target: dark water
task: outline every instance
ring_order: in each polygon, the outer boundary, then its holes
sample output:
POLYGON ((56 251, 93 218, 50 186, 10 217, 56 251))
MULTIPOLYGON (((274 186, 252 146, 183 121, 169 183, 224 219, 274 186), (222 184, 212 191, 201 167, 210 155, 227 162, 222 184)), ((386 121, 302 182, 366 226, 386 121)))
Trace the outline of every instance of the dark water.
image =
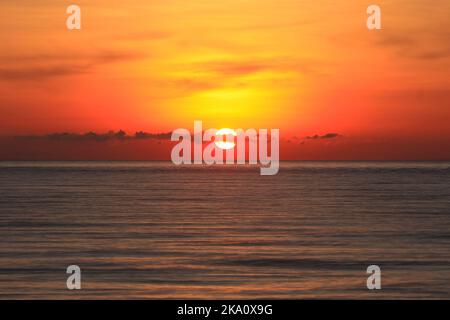
POLYGON ((0 298, 300 298, 450 298, 450 163, 304 162, 283 163, 278 176, 259 176, 259 168, 227 166, 216 167, 174 166, 168 162, 0 162, 0 298), (66 267, 73 263, 82 268, 82 291, 66 290, 66 267), (380 265, 382 272, 382 290, 369 291, 366 286, 366 267, 372 264, 380 265))

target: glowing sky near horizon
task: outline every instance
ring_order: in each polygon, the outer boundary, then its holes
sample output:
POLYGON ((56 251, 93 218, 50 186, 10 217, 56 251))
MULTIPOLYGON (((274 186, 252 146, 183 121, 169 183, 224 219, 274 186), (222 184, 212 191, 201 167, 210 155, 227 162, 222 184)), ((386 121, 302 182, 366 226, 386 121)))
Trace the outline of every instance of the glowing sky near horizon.
POLYGON ((449 1, 377 1, 382 10, 382 31, 369 31, 366 27, 366 9, 370 2, 360 0, 342 1, 244 0, 213 1, 152 0, 109 1, 104 0, 74 1, 82 8, 82 31, 68 31, 65 27, 67 1, 19 1, 0 3, 1 20, 0 65, 0 135, 41 134, 52 132, 79 132, 112 130, 166 132, 180 127, 191 128, 194 120, 202 120, 205 127, 228 128, 279 128, 284 138, 336 132, 347 137, 384 138, 388 142, 397 137, 415 142, 420 139, 433 140, 450 135, 450 42, 449 1))

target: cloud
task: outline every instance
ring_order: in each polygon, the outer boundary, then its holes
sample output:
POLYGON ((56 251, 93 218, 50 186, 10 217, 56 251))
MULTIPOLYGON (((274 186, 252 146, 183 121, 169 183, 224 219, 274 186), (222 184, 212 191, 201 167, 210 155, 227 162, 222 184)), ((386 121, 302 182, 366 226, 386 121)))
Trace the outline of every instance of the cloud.
POLYGON ((275 80, 279 85, 292 86, 296 84, 295 78, 302 74, 319 74, 320 65, 317 61, 305 60, 300 60, 285 56, 277 56, 275 57, 256 57, 253 59, 242 59, 238 57, 230 58, 227 60, 210 60, 199 62, 182 63, 175 66, 179 74, 170 77, 159 82, 159 86, 164 88, 164 97, 182 97, 191 95, 196 93, 225 88, 230 89, 250 87, 256 87, 265 83, 272 84, 275 80))
POLYGON ((375 43, 382 46, 410 46, 415 45, 416 42, 412 37, 401 34, 394 34, 392 33, 386 34, 382 33, 384 34, 380 34, 380 37, 376 39, 375 43))
POLYGON ((324 135, 317 135, 317 134, 313 136, 306 136, 305 139, 312 140, 330 139, 338 138, 343 136, 337 133, 328 133, 324 135))
POLYGON ((30 68, 22 68, 18 69, 10 68, 0 68, 0 79, 7 80, 34 80, 52 77, 69 75, 74 74, 84 73, 86 68, 65 66, 59 66, 55 67, 46 67, 38 68, 34 67, 30 68))
POLYGON ((416 54, 416 58, 426 60, 431 60, 438 59, 449 58, 450 56, 450 50, 436 50, 432 51, 429 51, 421 53, 416 54))
POLYGON ((448 44, 450 40, 450 33, 441 33, 437 32, 430 34, 425 32, 407 35, 398 33, 381 33, 379 37, 375 39, 375 44, 379 46, 393 48, 398 56, 404 58, 404 57, 421 60, 431 60, 448 59, 450 56, 450 47, 448 44))
POLYGON ((49 54, 23 55, 16 56, 2 55, 0 58, 0 80, 37 80, 70 75, 88 73, 91 69, 101 65, 144 58, 147 56, 134 52, 102 52, 90 55, 82 54, 77 55, 49 54))
POLYGON ((233 61, 212 61, 214 62, 209 62, 201 64, 201 69, 211 71, 222 75, 229 76, 239 76, 244 75, 251 74, 267 70, 274 67, 260 62, 233 61))
POLYGON ((208 72, 216 74, 219 76, 233 77, 237 77, 249 75, 261 72, 294 73, 316 73, 318 65, 318 61, 304 60, 300 60, 287 56, 277 56, 279 57, 263 58, 255 58, 251 60, 224 60, 208 61, 194 65, 193 71, 198 72, 208 72))
POLYGON ((137 41, 148 41, 163 40, 171 38, 173 36, 172 33, 164 31, 146 31, 144 32, 135 33, 129 34, 130 33, 122 34, 118 35, 116 38, 120 40, 137 41))
POLYGON ((135 139, 149 139, 166 140, 170 140, 172 132, 162 133, 149 133, 141 131, 138 132, 136 132, 134 136, 135 139))
POLYGON ((149 139, 158 140, 170 140, 171 132, 163 133, 152 133, 141 131, 136 132, 134 135, 128 135, 123 129, 118 131, 110 131, 106 133, 96 133, 91 131, 83 134, 65 132, 42 135, 15 136, 17 139, 26 140, 45 140, 68 141, 96 141, 101 142, 113 140, 125 141, 126 140, 145 140, 149 139))

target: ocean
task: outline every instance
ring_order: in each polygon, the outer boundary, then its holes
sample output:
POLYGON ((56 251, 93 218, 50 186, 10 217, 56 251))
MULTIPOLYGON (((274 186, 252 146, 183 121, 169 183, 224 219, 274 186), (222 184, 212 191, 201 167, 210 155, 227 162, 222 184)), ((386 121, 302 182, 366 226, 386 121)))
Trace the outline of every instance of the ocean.
POLYGON ((229 165, 215 166, 176 166, 169 162, 0 162, 0 299, 261 299, 346 298, 371 299, 450 298, 450 162, 316 162, 281 162, 279 174, 274 176, 261 176, 258 167, 229 165), (66 267, 77 264, 81 269, 81 290, 68 290, 66 267), (367 290, 368 265, 378 265, 381 270, 381 290, 367 290))

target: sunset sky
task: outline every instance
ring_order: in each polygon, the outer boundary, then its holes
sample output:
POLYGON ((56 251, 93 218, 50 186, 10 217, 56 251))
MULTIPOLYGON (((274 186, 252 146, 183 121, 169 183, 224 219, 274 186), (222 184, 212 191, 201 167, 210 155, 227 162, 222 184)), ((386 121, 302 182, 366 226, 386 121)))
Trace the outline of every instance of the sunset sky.
POLYGON ((309 1, 295 0, 134 0, 124 1, 102 0, 76 0, 82 11, 82 30, 66 30, 66 9, 72 2, 57 0, 17 0, 0 2, 0 120, 0 159, 165 159, 170 157, 170 146, 165 139, 80 139, 52 139, 39 136, 61 132, 80 134, 91 131, 97 133, 122 130, 132 136, 137 130, 153 134, 170 132, 178 127, 192 129, 194 120, 202 120, 205 128, 279 128, 283 140, 281 154, 282 159, 433 159, 450 160, 450 2, 446 0, 400 0, 396 1, 332 0, 309 1), (369 31, 366 26, 366 7, 375 2, 382 9, 382 30, 369 31))

